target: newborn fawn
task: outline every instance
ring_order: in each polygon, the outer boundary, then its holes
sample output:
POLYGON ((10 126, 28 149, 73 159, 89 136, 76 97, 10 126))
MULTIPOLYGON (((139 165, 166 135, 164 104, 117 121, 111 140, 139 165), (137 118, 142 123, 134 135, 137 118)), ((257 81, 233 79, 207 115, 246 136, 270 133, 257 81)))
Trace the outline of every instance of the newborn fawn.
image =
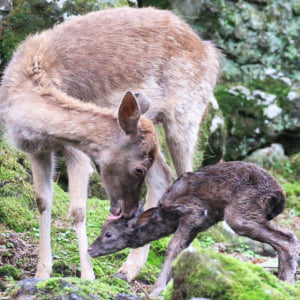
POLYGON ((158 207, 152 208, 146 211, 132 219, 121 219, 110 221, 106 221, 102 228, 100 235, 91 246, 88 251, 91 257, 96 257, 116 252, 127 247, 136 248, 175 232, 173 237, 168 246, 166 258, 160 275, 151 294, 155 297, 165 287, 168 280, 171 268, 171 264, 181 251, 191 243, 198 233, 204 231, 221 220, 225 220, 237 234, 249 237, 255 240, 269 244, 277 250, 279 258, 279 266, 278 277, 292 284, 295 276, 298 255, 297 250, 297 238, 291 233, 285 232, 273 226, 268 222, 283 211, 285 203, 285 194, 282 188, 270 174, 253 164, 244 162, 225 162, 212 166, 203 167, 196 172, 186 173, 179 177, 163 196, 158 207))

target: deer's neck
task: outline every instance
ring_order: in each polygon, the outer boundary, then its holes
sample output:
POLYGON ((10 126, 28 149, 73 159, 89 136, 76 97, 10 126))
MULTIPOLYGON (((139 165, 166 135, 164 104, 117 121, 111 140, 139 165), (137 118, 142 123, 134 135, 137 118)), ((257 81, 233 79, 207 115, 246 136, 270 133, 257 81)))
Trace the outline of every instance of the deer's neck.
POLYGON ((150 242, 167 236, 173 233, 177 230, 179 222, 178 216, 172 215, 165 212, 159 207, 156 207, 152 216, 147 222, 137 227, 129 238, 129 247, 134 248, 140 247, 150 242))
POLYGON ((118 140, 118 136, 121 134, 121 130, 117 123, 117 120, 114 114, 111 110, 101 108, 91 103, 86 103, 70 97, 60 90, 54 89, 50 89, 49 92, 45 91, 42 96, 47 104, 45 108, 50 110, 47 117, 47 111, 43 112, 45 115, 46 122, 40 122, 39 127, 46 132, 62 141, 70 144, 86 153, 93 158, 93 157, 98 155, 102 148, 113 144, 118 140))

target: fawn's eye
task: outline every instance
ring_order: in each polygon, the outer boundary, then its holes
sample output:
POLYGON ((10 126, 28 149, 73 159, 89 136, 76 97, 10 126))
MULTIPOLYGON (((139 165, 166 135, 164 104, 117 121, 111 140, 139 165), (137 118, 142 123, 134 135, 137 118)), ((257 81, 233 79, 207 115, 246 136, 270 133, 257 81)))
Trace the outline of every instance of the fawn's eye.
POLYGON ((141 168, 142 167, 138 167, 136 168, 135 169, 135 174, 138 176, 144 176, 145 174, 145 169, 141 168))
POLYGON ((106 232, 105 235, 108 239, 109 238, 113 236, 112 235, 110 232, 106 232))

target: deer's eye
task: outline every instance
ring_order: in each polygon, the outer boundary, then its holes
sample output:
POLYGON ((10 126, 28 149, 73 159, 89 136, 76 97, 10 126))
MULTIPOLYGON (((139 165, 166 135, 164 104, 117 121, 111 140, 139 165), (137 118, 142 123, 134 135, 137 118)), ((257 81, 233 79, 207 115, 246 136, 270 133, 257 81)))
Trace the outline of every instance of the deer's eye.
POLYGON ((142 167, 138 167, 136 168, 135 169, 135 174, 138 176, 144 176, 145 174, 145 169, 141 168, 142 167))
POLYGON ((113 236, 112 235, 110 232, 106 232, 105 235, 108 239, 109 238, 113 236))

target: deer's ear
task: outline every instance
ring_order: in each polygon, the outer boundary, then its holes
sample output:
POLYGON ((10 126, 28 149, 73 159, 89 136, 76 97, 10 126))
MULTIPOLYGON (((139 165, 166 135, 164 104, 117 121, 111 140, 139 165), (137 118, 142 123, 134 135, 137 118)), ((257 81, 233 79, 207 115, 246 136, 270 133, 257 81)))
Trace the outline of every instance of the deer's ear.
POLYGON ((146 113, 149 110, 150 106, 150 101, 146 96, 141 93, 138 92, 133 94, 135 95, 137 101, 140 108, 141 115, 142 114, 146 113))
POLYGON ((133 135, 137 134, 138 128, 138 123, 141 114, 139 106, 136 99, 134 95, 131 91, 127 91, 123 97, 123 98, 120 105, 118 113, 118 122, 120 126, 124 131, 127 135, 133 135))
POLYGON ((152 216, 157 210, 157 207, 152 207, 154 208, 151 208, 147 210, 143 213, 140 216, 137 221, 137 224, 140 226, 147 224, 149 220, 152 216))
POLYGON ((136 218, 139 218, 143 212, 144 212, 143 207, 145 203, 145 201, 140 201, 138 207, 137 211, 135 215, 136 215, 136 218))

